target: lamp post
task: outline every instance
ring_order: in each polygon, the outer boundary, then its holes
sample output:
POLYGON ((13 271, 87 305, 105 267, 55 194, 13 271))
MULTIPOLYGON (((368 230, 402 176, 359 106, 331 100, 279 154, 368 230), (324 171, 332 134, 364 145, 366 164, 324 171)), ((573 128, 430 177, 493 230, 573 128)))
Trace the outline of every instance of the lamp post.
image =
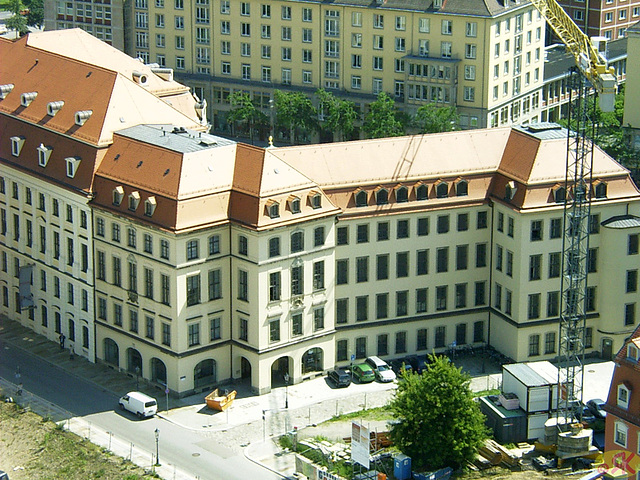
POLYGON ((158 466, 160 465, 159 458, 159 436, 160 432, 158 428, 156 428, 154 432, 155 433, 156 451, 156 461, 155 465, 158 466))
POLYGON ((284 377, 285 383, 285 409, 288 409, 288 390, 289 380, 290 378, 288 373, 285 373, 284 377))

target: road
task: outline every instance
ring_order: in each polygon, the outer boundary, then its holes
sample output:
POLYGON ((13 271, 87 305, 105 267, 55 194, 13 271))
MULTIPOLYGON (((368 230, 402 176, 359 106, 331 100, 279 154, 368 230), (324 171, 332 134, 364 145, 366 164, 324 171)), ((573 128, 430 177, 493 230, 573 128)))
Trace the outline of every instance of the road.
POLYGON ((0 341, 0 377, 14 383, 22 382, 24 390, 33 393, 90 422, 92 427, 113 433, 115 437, 123 439, 148 452, 155 452, 155 429, 160 430, 159 445, 159 456, 162 463, 169 463, 202 479, 223 480, 244 480, 251 478, 274 480, 282 477, 250 461, 236 448, 228 448, 208 432, 193 431, 173 424, 157 417, 140 421, 128 412, 121 412, 117 407, 117 396, 97 386, 78 377, 70 375, 61 369, 0 341))

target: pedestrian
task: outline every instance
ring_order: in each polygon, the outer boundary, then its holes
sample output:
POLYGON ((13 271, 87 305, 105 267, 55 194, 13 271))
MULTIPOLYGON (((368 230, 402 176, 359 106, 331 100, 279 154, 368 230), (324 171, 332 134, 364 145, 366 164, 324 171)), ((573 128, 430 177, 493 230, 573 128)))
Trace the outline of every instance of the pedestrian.
POLYGON ((62 333, 60 333, 59 337, 59 341, 61 350, 64 350, 65 348, 65 342, 66 338, 64 334, 62 333))

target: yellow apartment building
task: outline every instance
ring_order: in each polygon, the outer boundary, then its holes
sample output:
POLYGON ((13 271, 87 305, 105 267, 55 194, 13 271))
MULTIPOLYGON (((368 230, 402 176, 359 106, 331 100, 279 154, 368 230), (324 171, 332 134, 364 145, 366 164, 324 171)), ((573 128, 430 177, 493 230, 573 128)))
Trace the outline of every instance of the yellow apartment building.
MULTIPOLYGON (((238 90, 250 93, 256 103, 269 116, 273 89, 302 91, 310 95, 321 87, 355 102, 363 112, 378 93, 384 91, 392 96, 402 110, 412 113, 420 106, 430 102, 457 107, 463 128, 487 127, 539 121, 543 74, 544 20, 528 1, 470 0, 427 1, 409 0, 320 2, 316 1, 138 0, 129 3, 126 51, 134 57, 175 70, 176 76, 209 104, 209 119, 215 131, 228 132, 229 94, 238 90)), ((287 133, 278 131, 277 140, 287 133)))

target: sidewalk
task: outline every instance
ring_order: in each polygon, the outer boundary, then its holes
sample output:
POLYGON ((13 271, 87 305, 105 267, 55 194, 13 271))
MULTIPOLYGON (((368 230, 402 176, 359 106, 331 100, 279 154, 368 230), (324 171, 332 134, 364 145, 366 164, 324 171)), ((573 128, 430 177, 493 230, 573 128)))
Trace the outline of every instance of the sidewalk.
MULTIPOLYGON (((207 432, 234 450, 243 452, 247 458, 279 474, 290 475, 294 472, 294 456, 290 453, 282 453, 273 439, 297 427, 299 431, 323 422, 337 415, 385 405, 393 395, 395 384, 381 384, 376 382, 363 385, 354 384, 345 389, 335 389, 328 385, 324 376, 287 387, 274 388, 269 394, 258 396, 251 393, 248 385, 230 386, 238 390, 238 394, 231 408, 224 412, 213 411, 207 408, 202 394, 181 398, 169 398, 169 409, 167 410, 164 393, 140 378, 138 387, 135 377, 118 371, 103 364, 93 364, 78 355, 71 361, 68 351, 61 350, 58 345, 13 321, 0 318, 0 342, 22 350, 119 396, 126 392, 137 389, 157 398, 160 410, 158 416, 168 421, 194 431, 207 432)), ((493 364, 482 365, 477 359, 471 358, 466 366, 462 357, 460 361, 464 369, 477 376, 472 379, 471 386, 474 391, 498 388, 500 380, 499 368, 493 364), (486 368, 487 375, 479 375, 486 368)))

